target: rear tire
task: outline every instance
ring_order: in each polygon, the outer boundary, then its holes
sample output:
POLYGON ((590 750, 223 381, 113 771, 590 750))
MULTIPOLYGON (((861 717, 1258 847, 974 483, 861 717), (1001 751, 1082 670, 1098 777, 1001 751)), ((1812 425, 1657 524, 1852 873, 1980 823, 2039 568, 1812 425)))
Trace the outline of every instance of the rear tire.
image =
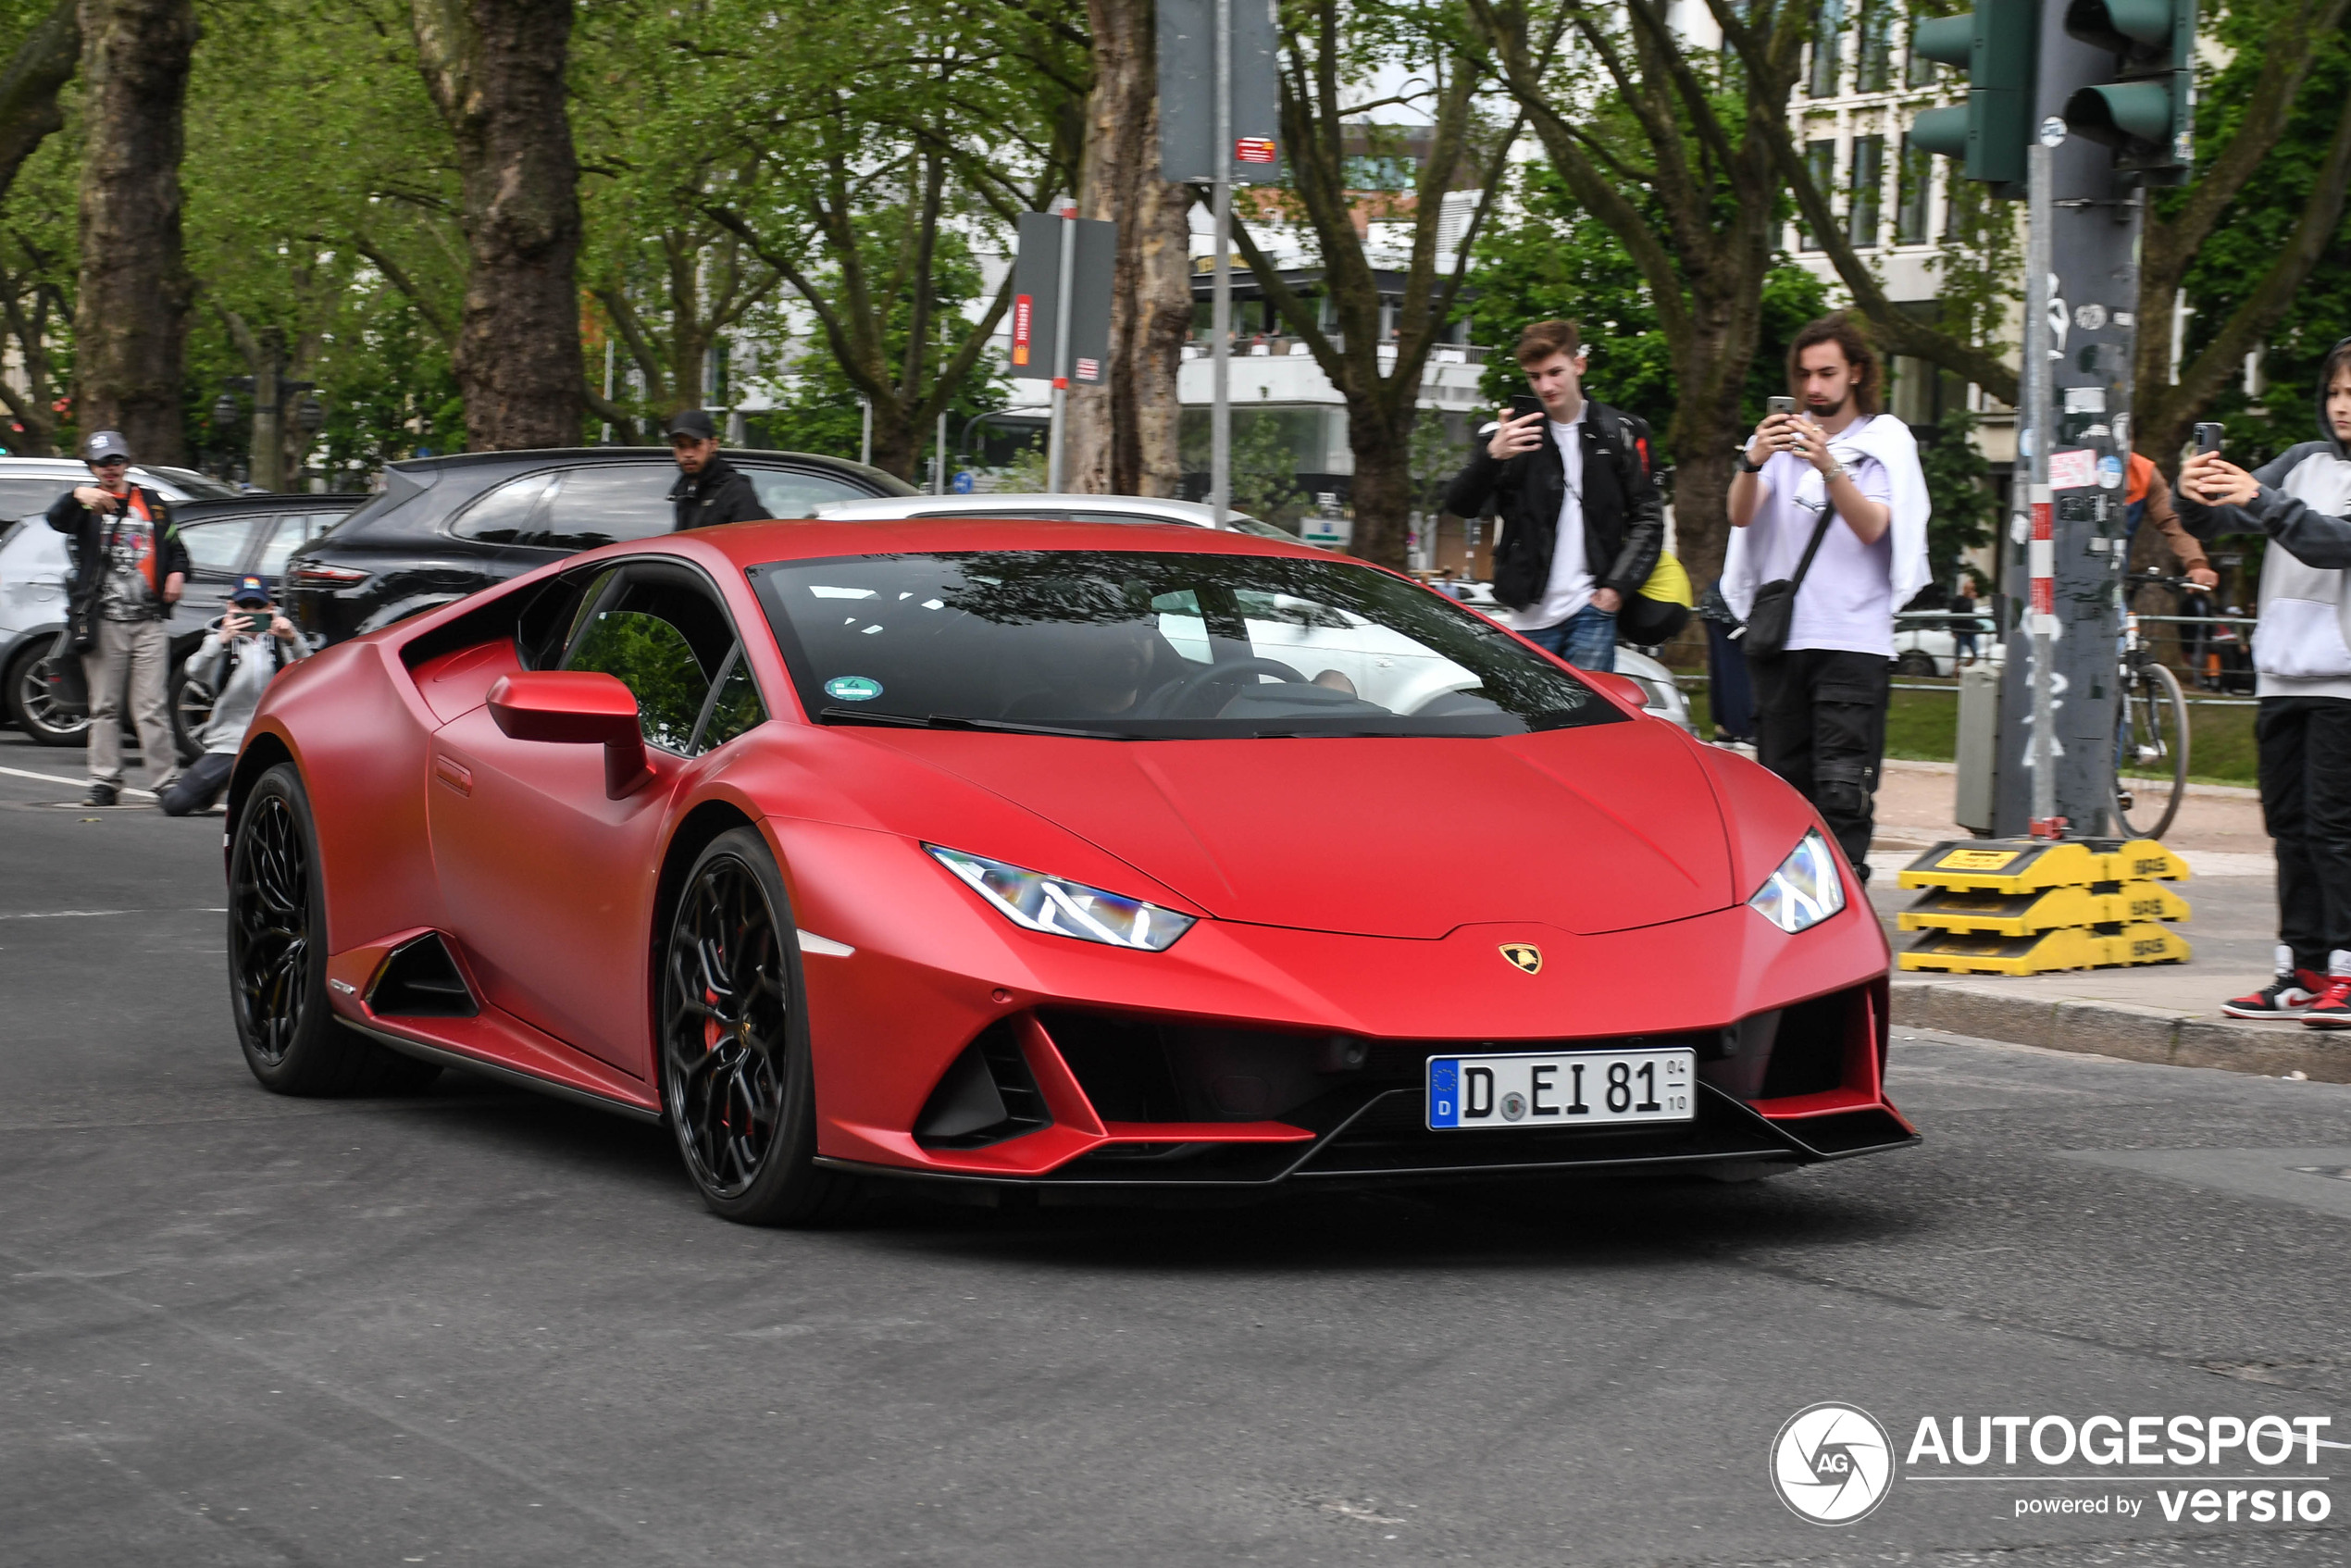
POLYGON ((167 706, 169 722, 181 765, 192 764, 205 753, 201 732, 210 720, 216 697, 207 683, 187 674, 183 661, 176 659, 167 690, 167 706))
POLYGON ((798 940, 783 880, 764 840, 754 828, 738 827, 711 841, 687 874, 658 956, 657 1043, 664 1110, 690 1174, 705 1204, 719 1216, 742 1224, 806 1226, 837 1222, 857 1196, 854 1179, 815 1166, 816 1103, 798 940))
POLYGON ((1906 678, 1925 678, 1936 677, 1939 672, 1934 656, 1921 650, 1909 650, 1898 655, 1894 663, 1894 674, 1906 678))
POLYGON ((60 639, 41 639, 19 650, 5 671, 5 687, 0 687, 0 700, 5 700, 7 716, 37 744, 55 747, 85 745, 88 718, 86 707, 77 711, 63 705, 41 676, 41 666, 59 644, 60 639))
POLYGON ((439 1066, 403 1056, 357 1034, 334 1016, 327 997, 323 873, 307 795, 292 763, 274 766, 255 785, 239 819, 230 858, 228 947, 232 1014, 245 1062, 260 1084, 276 1093, 302 1096, 415 1093, 437 1077, 439 1066))
POLYGON ((2189 765, 2188 710, 2177 678, 2168 667, 2150 660, 2133 671, 2121 691, 2117 708, 2115 812, 2118 821, 2130 837, 2157 839, 2169 829, 2183 802, 2189 765))

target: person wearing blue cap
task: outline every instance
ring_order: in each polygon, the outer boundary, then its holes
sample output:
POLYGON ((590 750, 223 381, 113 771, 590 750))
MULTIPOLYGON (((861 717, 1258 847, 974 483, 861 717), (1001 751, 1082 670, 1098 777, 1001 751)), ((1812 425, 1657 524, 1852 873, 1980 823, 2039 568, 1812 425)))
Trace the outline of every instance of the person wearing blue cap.
POLYGON ((305 656, 310 650, 297 628, 273 606, 268 580, 257 575, 243 576, 230 596, 230 609, 207 629, 205 639, 185 663, 191 683, 200 682, 215 695, 210 717, 198 736, 205 753, 158 792, 158 805, 167 815, 181 816, 210 809, 228 782, 244 734, 271 679, 286 665, 305 656))

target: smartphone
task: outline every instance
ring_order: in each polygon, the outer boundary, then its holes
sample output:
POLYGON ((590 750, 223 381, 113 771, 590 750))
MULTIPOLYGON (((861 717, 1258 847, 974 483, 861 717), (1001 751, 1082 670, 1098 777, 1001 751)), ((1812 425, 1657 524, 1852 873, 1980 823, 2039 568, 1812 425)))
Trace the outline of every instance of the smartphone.
POLYGON ((1508 402, 1511 418, 1515 418, 1544 412, 1544 408, 1540 399, 1527 392, 1511 395, 1508 402))
POLYGON ((1783 396, 1768 397, 1766 405, 1767 415, 1794 416, 1797 410, 1797 400, 1792 397, 1783 396))
POLYGON ((2223 426, 2220 422, 2199 422, 2194 425, 2194 439, 2196 451, 2200 454, 2220 452, 2222 446, 2223 426))

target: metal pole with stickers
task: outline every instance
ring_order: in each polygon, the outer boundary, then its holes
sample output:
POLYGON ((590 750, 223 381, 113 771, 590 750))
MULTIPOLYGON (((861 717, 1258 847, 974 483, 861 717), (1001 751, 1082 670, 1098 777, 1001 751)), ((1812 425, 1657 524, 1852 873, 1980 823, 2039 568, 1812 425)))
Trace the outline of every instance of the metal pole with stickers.
POLYGON ((2188 906, 2156 884, 2185 875, 2178 857, 2129 833, 2118 784, 2117 693, 2130 531, 2126 501, 2140 237, 2148 189, 2185 182, 2191 171, 2196 0, 1981 0, 1975 12, 1920 22, 1913 42, 1920 55, 1968 70, 1966 103, 1917 117, 1911 142, 1954 159, 1953 173, 2026 204, 2026 275, 2014 483, 1998 551, 2006 650, 1991 743, 1960 755, 1961 799, 1988 806, 1984 818, 1960 817, 1986 840, 1937 845, 1899 874, 1899 885, 1927 891, 1897 923, 1923 936, 1898 956, 1901 968, 2001 973, 2185 960, 2189 948, 2169 930, 2188 906))
POLYGON ((1215 528, 1225 528, 1231 504, 1232 196, 1234 184, 1275 177, 1279 93, 1275 56, 1275 29, 1271 0, 1161 0, 1156 12, 1162 174, 1166 180, 1209 185, 1213 224, 1211 352, 1212 366, 1210 504, 1215 528))

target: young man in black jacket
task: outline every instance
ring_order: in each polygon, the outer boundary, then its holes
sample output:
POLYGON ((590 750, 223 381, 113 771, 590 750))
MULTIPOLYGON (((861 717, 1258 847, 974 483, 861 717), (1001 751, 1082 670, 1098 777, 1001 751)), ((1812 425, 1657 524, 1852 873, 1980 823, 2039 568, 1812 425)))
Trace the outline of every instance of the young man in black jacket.
POLYGON ((178 771, 176 745, 165 709, 169 644, 165 622, 183 591, 191 562, 168 505, 157 492, 128 482, 131 452, 119 432, 100 429, 84 441, 83 454, 94 479, 60 496, 46 514, 51 528, 68 536, 73 564, 68 619, 82 658, 90 703, 87 756, 91 780, 86 804, 114 805, 122 783, 120 713, 126 688, 152 790, 161 790, 178 771))
POLYGON ((721 457, 715 422, 707 410, 693 409, 680 412, 670 420, 668 433, 673 454, 682 474, 668 495, 676 509, 675 530, 766 518, 769 515, 750 479, 721 457))
POLYGON ((1457 516, 1476 517, 1495 499, 1503 527, 1494 550, 1494 595, 1510 612, 1510 627, 1580 668, 1610 672, 1614 667, 1617 616, 1654 572, 1663 544, 1663 505, 1648 469, 1649 429, 1638 418, 1585 398, 1580 384, 1586 358, 1575 322, 1549 319, 1525 328, 1514 355, 1542 408, 1519 416, 1506 412, 1490 441, 1478 450, 1449 488, 1443 507, 1457 516))

